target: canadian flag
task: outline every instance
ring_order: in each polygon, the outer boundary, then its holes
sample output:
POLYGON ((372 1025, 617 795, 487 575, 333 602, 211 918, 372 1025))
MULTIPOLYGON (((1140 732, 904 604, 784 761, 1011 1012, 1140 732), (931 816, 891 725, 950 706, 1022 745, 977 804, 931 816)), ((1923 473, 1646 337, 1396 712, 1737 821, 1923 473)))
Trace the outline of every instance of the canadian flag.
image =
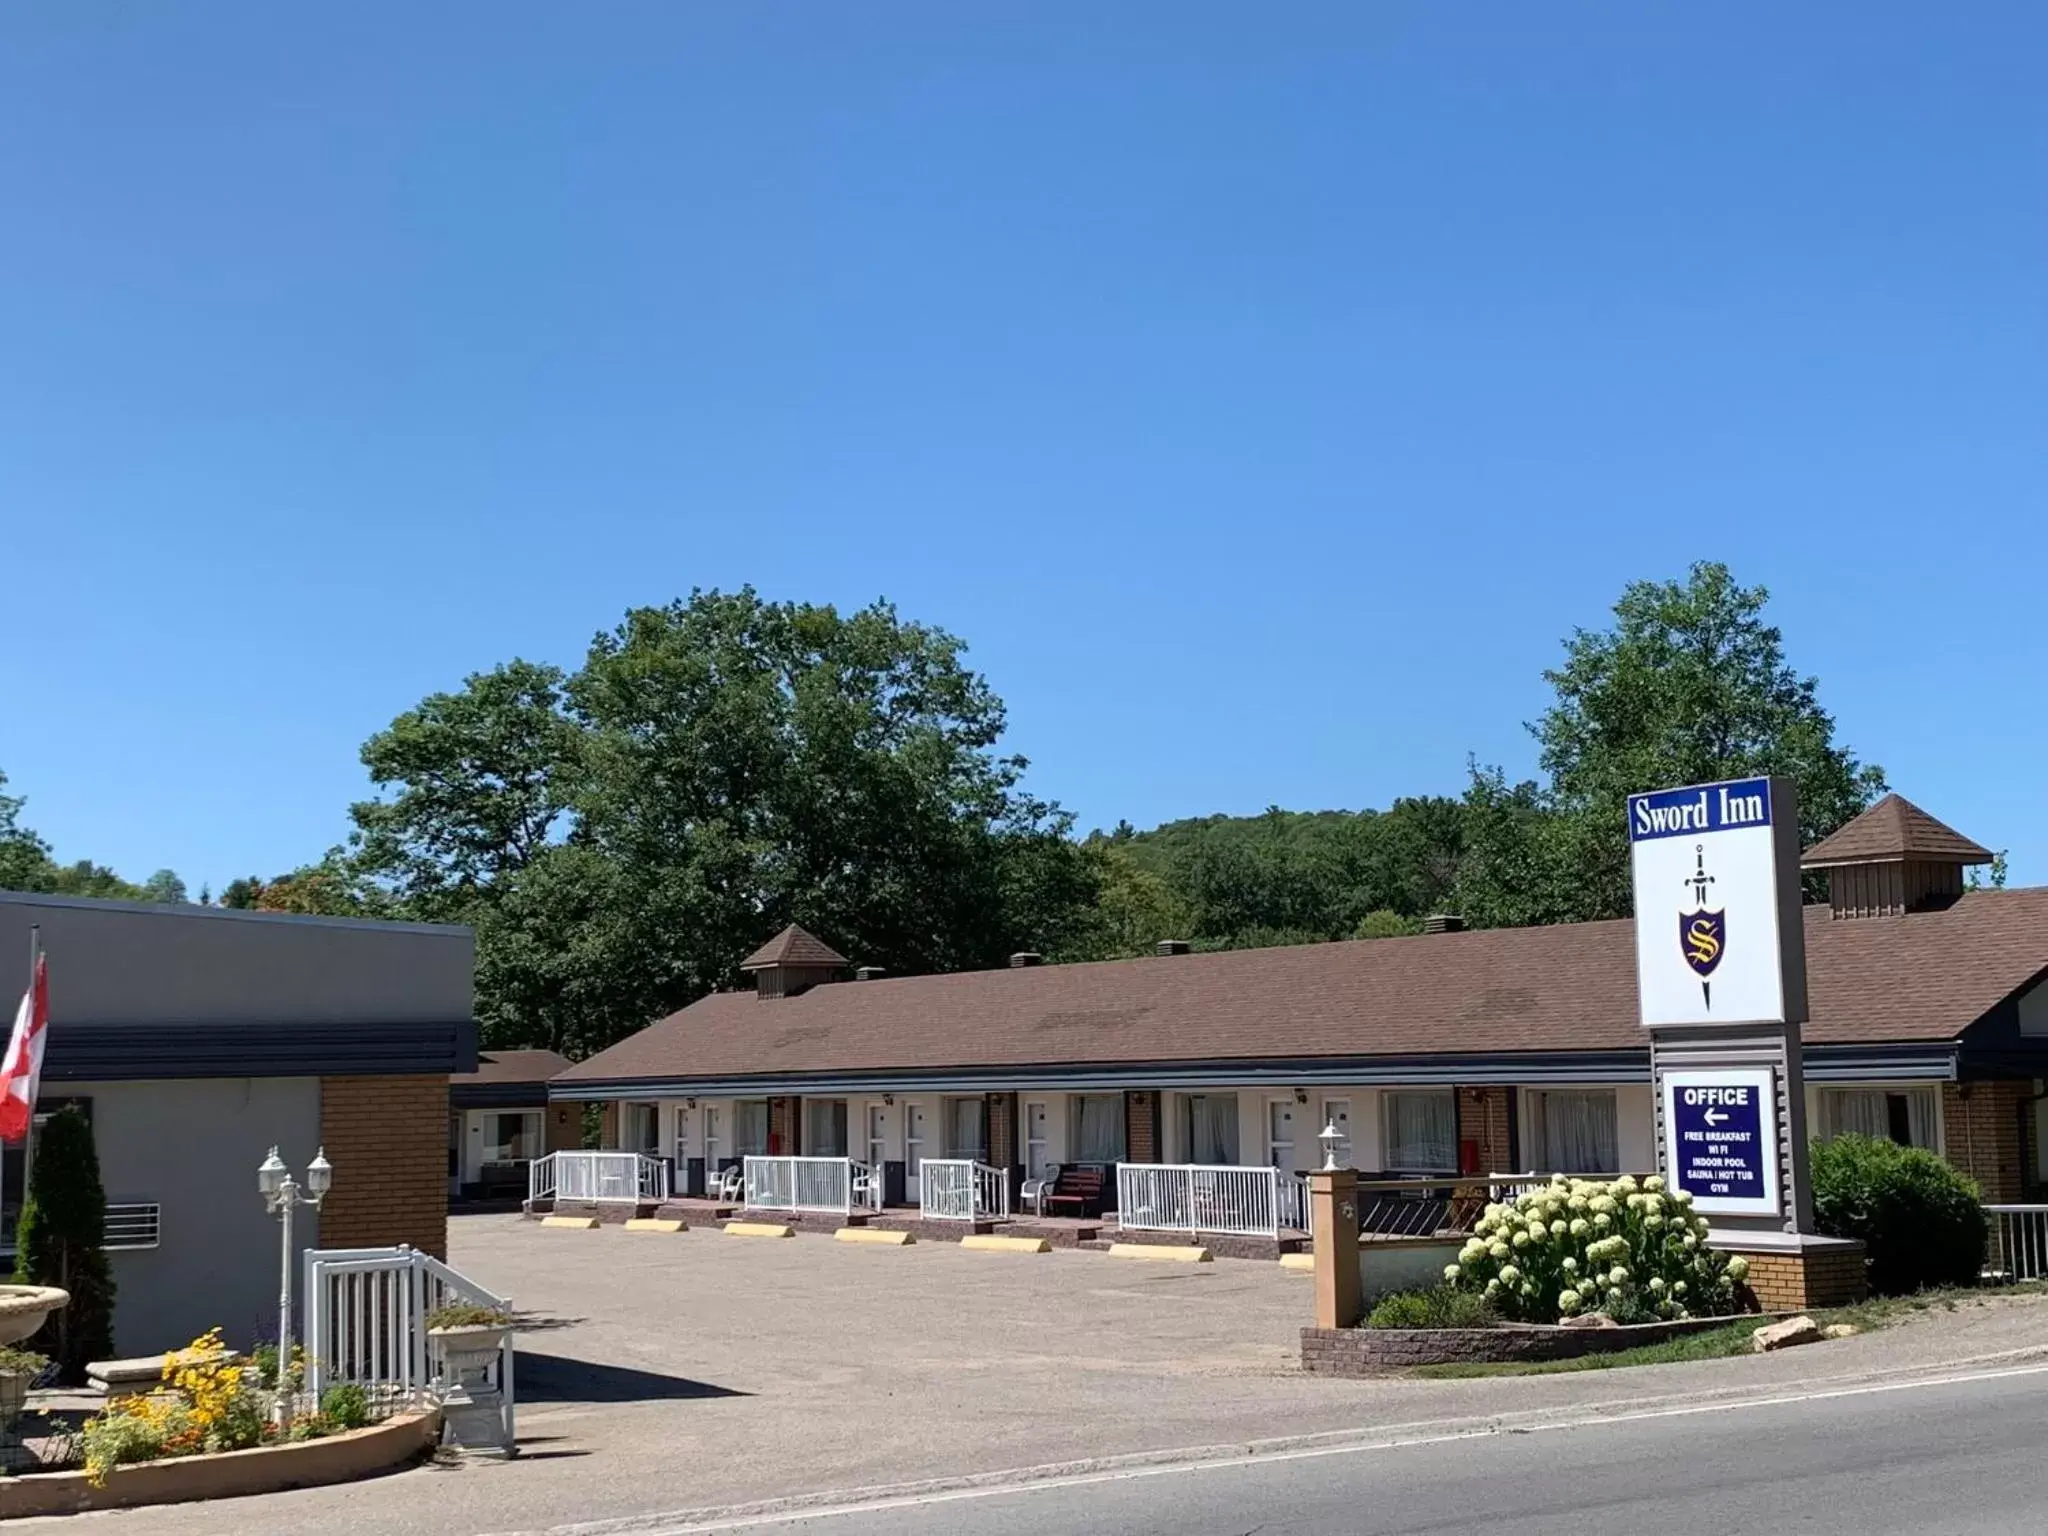
POLYGON ((0 1061, 0 1143, 24 1140, 29 1130, 36 1101, 48 1020, 47 962, 38 954, 31 984, 21 1000, 4 1059, 0 1061))

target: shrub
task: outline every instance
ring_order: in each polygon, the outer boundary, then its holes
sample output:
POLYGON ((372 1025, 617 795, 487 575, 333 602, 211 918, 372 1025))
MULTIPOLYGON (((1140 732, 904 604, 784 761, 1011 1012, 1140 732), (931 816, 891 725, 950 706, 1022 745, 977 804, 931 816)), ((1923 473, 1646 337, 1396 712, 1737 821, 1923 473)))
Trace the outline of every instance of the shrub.
POLYGON ((48 1317, 36 1340, 58 1363, 60 1380, 73 1385, 84 1383, 87 1363, 112 1355, 112 1323, 115 1289, 104 1248, 105 1200, 90 1123, 75 1106, 66 1106, 51 1117, 37 1135, 29 1183, 17 1227, 16 1283, 59 1287, 71 1293, 68 1305, 48 1317))
POLYGON ((1689 1194, 1667 1191, 1659 1177, 1591 1181, 1554 1175, 1550 1183, 1529 1190, 1512 1203, 1488 1205, 1456 1262, 1446 1267, 1445 1282, 1456 1290, 1478 1295, 1509 1320, 1548 1323, 1581 1313, 1602 1313, 1618 1321, 1643 1321, 1713 1315, 1731 1310, 1733 1286, 1747 1275, 1747 1261, 1715 1252, 1706 1246, 1707 1220, 1692 1213, 1689 1194))
POLYGON ((126 1463, 251 1447, 259 1443, 267 1432, 262 1395, 249 1389, 244 1368, 224 1350, 218 1328, 166 1356, 161 1392, 122 1399, 87 1421, 80 1433, 86 1468, 93 1481, 102 1484, 111 1468, 126 1463))
POLYGON ((79 1434, 85 1468, 93 1484, 104 1484, 108 1473, 118 1465, 154 1460, 170 1453, 170 1447, 189 1438, 189 1415, 183 1404, 164 1399, 134 1399, 134 1406, 110 1409, 87 1420, 79 1434))
POLYGON ((1499 1319, 1483 1295, 1441 1285, 1427 1290, 1396 1292, 1383 1296, 1373 1307, 1367 1319, 1369 1328, 1473 1328, 1493 1326, 1499 1319))
POLYGON ((512 1321, 511 1315, 499 1308, 469 1303, 444 1305, 429 1313, 424 1320, 427 1328, 431 1330, 476 1326, 504 1326, 512 1321))
POLYGON ((25 1374, 32 1377, 40 1374, 49 1364, 48 1356, 11 1345, 0 1347, 0 1374, 25 1374))
POLYGON ((336 1429, 345 1430, 360 1428, 369 1422, 369 1403, 364 1389, 357 1384, 345 1383, 329 1387, 321 1396, 318 1415, 336 1429))
POLYGON ((1811 1146, 1810 1171, 1816 1228, 1824 1235, 1860 1239, 1866 1244, 1871 1289, 1880 1294, 1906 1294, 1933 1285, 1975 1283, 1981 1272, 1987 1243, 1987 1223, 1976 1184, 1933 1152, 1857 1135, 1845 1135, 1811 1146))

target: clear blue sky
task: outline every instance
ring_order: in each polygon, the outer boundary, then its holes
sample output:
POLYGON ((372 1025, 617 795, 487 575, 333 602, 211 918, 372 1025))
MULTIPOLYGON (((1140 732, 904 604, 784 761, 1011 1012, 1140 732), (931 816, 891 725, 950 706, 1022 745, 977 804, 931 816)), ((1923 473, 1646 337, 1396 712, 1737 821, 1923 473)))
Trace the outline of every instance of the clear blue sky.
POLYGON ((0 498, 8 577, 0 634, 10 684, 0 763, 59 854, 213 882, 297 865, 344 836, 362 739, 421 696, 515 654, 569 663, 628 607, 719 585, 853 605, 880 596, 961 634, 1011 709, 1011 744, 1086 826, 1221 811, 1368 805, 1461 786, 1468 752, 1526 773, 1543 669, 1573 624, 1598 624, 1623 583, 1713 555, 1770 589, 1796 665, 1819 674, 1845 739, 1930 810, 2012 856, 2016 881, 2048 882, 2048 641, 2040 614, 2048 440, 2048 5, 1869 4, 1018 3, 122 4, 11 5, 0 22, 0 498))

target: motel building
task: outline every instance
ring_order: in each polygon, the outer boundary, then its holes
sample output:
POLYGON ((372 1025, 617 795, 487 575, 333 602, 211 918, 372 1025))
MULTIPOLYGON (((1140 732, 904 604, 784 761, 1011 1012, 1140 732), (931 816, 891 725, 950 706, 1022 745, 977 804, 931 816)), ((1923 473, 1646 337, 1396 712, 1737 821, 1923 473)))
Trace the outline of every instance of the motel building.
MULTIPOLYGON (((912 1223, 945 1231, 997 1225, 1083 1242, 1094 1225, 1121 1226, 1120 1237, 1213 1233, 1224 1252, 1269 1253, 1298 1244, 1306 1222, 1301 1174, 1322 1164, 1328 1126, 1338 1162, 1384 1182, 1361 1217, 1396 1233, 1413 1216, 1398 1187, 1463 1177, 1641 1172, 1657 1167, 1648 1043, 1638 1022, 1632 920, 1473 932, 1445 916, 1421 936, 1200 954, 1169 940, 1151 958, 1057 966, 1022 953, 999 971, 897 978, 856 967, 813 934, 791 926, 742 963, 753 988, 708 996, 552 1078, 550 1103, 602 1102, 605 1153, 558 1153, 532 1164, 529 1207, 621 1212, 698 1203, 788 1213, 805 1224, 912 1223)), ((1990 860, 1986 850, 1894 794, 1803 854, 1804 868, 1826 873, 1830 900, 1804 910, 1811 1016, 1804 1030, 1803 1074, 1811 1134, 1866 1133, 1936 1150, 1978 1179, 1988 1203, 2021 1202, 2047 1179, 2043 1078, 2048 1078, 2048 890, 1966 890, 1966 869, 1990 860)), ((1732 915, 1726 944, 1746 938, 1732 915)))

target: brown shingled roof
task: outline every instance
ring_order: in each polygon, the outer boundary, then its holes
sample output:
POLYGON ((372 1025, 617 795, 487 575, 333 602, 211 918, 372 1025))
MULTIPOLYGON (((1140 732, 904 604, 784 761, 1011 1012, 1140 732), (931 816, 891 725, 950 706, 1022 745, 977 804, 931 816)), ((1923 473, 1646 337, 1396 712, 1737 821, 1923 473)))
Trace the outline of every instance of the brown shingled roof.
POLYGON ((750 971, 782 966, 844 967, 850 962, 802 927, 792 923, 740 964, 740 970, 750 971))
MULTIPOLYGON (((707 997, 568 1070, 564 1081, 716 1077, 957 1067, 1641 1049, 1631 920, 929 976, 823 986, 781 1001, 735 992, 707 997)), ((1825 906, 1805 911, 1813 1044, 1949 1040, 2048 967, 2048 889, 1972 892, 1940 912, 1833 922, 1825 906)))
POLYGON ((1975 864, 1990 862, 1994 855, 1896 793, 1890 793, 1804 853, 1801 860, 1802 868, 1821 868, 1912 859, 1975 864))
POLYGON ((550 1050, 531 1049, 480 1052, 476 1072, 451 1074, 450 1083, 460 1085, 521 1085, 545 1082, 570 1067, 568 1059, 550 1050))

